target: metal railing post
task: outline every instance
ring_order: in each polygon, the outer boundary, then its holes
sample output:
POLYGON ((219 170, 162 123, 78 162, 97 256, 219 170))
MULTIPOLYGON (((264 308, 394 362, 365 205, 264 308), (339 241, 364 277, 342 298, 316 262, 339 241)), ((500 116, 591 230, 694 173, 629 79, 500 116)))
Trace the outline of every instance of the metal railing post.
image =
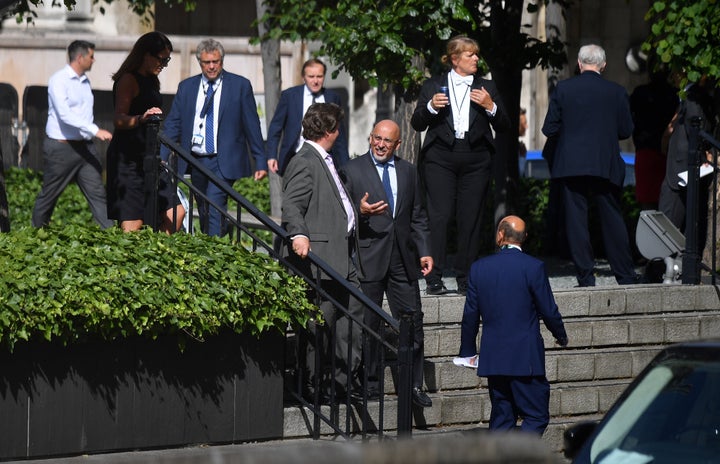
POLYGON ((699 134, 701 118, 697 117, 692 117, 686 126, 688 135, 688 171, 686 197, 686 216, 685 239, 686 246, 682 261, 682 283, 695 285, 700 283, 700 265, 698 232, 699 192, 699 175, 700 167, 699 134))
POLYGON ((158 140, 158 135, 160 126, 161 118, 156 115, 149 117, 146 123, 146 153, 143 161, 144 179, 145 183, 144 188, 145 198, 143 222, 157 232, 159 228, 158 195, 158 183, 160 164, 160 144, 158 140))
POLYGON ((412 433, 412 375, 413 339, 414 330, 413 311, 405 309, 401 311, 400 317, 398 355, 398 382, 397 386, 398 402, 398 411, 397 424, 398 436, 410 436, 412 433))

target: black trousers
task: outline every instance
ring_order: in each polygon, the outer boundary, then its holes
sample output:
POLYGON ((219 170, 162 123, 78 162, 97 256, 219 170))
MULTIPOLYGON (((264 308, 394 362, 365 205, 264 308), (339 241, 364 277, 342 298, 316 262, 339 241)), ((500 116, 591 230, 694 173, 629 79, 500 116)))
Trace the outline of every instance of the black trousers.
POLYGON ((480 247, 482 214, 492 173, 492 154, 488 151, 464 151, 432 147, 425 155, 422 169, 427 201, 427 209, 431 234, 431 246, 434 262, 433 270, 426 280, 430 283, 438 282, 447 265, 447 256, 448 228, 454 218, 457 226, 455 271, 459 281, 465 279, 471 264, 479 257, 480 247))
POLYGON ((637 282, 626 225, 623 219, 619 201, 620 189, 608 180, 591 176, 558 178, 564 202, 567 237, 570 253, 576 269, 578 284, 582 286, 595 286, 593 271, 595 262, 588 225, 588 209, 589 201, 595 201, 599 215, 603 240, 607 257, 618 284, 632 284, 637 282))
MULTIPOLYGON (((412 310, 414 326, 413 347, 413 364, 412 368, 413 380, 413 387, 423 387, 424 341, 423 318, 418 282, 416 279, 409 280, 396 246, 394 246, 390 258, 390 265, 387 273, 382 281, 361 281, 362 292, 378 305, 382 307, 383 295, 387 296, 388 304, 394 318, 399 319, 402 309, 412 310)), ((363 351, 364 366, 368 374, 370 388, 379 388, 379 381, 380 371, 383 367, 380 358, 382 344, 370 337, 363 351)), ((379 332, 382 322, 380 317, 374 312, 366 309, 364 319, 366 325, 375 332, 379 332)))

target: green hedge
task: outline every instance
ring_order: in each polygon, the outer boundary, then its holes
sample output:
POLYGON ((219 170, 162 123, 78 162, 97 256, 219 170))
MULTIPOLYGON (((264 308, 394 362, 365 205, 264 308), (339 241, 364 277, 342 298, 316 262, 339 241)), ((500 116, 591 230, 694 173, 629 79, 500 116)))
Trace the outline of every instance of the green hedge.
POLYGON ((283 330, 290 324, 304 326, 316 310, 307 300, 304 281, 290 275, 267 255, 249 252, 225 240, 200 235, 176 234, 170 236, 146 230, 126 235, 117 228, 102 230, 94 225, 86 203, 77 186, 71 184, 58 201, 51 227, 37 230, 30 226, 30 216, 35 197, 40 188, 40 175, 33 171, 10 169, 6 174, 12 229, 10 233, 0 235, 0 259, 3 269, 0 279, 0 343, 12 348, 18 341, 43 339, 70 343, 99 337, 103 339, 141 335, 153 338, 165 334, 179 334, 181 343, 189 337, 200 339, 225 329, 256 334, 274 328, 283 330))

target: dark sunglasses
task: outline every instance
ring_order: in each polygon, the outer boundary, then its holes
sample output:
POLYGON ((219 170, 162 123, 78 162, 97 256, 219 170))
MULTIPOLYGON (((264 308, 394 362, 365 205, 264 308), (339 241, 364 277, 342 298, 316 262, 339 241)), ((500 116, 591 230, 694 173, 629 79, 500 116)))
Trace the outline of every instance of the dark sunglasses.
POLYGON ((168 57, 163 58, 157 55, 154 55, 154 57, 158 59, 163 67, 167 67, 171 59, 171 56, 166 56, 168 57))

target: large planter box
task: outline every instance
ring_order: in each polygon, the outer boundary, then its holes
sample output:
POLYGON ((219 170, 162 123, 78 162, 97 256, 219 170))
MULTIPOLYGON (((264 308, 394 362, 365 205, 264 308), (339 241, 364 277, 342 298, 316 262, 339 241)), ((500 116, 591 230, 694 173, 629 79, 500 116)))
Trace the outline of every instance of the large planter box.
POLYGON ((283 360, 284 338, 278 331, 256 338, 250 335, 225 334, 200 342, 190 342, 182 353, 174 337, 156 340, 134 339, 88 343, 67 347, 46 343, 18 344, 13 353, 0 351, 0 459, 90 453, 102 451, 170 447, 202 443, 226 443, 281 438, 283 430, 283 360))

